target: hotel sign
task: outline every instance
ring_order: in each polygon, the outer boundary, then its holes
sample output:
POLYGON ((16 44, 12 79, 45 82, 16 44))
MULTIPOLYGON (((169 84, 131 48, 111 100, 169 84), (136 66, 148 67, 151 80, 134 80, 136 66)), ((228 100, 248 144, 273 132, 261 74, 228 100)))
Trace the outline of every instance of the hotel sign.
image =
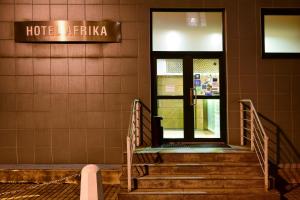
POLYGON ((15 42, 45 42, 58 43, 73 42, 77 43, 88 42, 121 42, 121 26, 120 22, 110 21, 111 20, 97 21, 75 21, 58 20, 54 21, 33 21, 15 22, 15 42))

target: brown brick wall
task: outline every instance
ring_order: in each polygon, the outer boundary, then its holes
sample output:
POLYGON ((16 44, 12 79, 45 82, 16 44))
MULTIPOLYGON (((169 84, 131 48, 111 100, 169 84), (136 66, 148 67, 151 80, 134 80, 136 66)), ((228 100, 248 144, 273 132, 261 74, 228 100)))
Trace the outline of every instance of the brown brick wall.
POLYGON ((149 8, 166 7, 203 8, 226 8, 226 46, 228 102, 229 143, 236 144, 239 140, 239 129, 238 100, 242 98, 251 98, 259 111, 278 124, 293 142, 299 148, 300 110, 297 104, 300 100, 300 90, 297 82, 300 77, 300 59, 261 59, 260 40, 260 7, 300 7, 300 2, 296 0, 169 0, 160 1, 156 0, 0 0, 0 163, 120 163, 122 159, 122 151, 125 146, 130 105, 133 98, 140 97, 150 108, 150 43, 149 8), (57 20, 57 19, 80 20, 95 20, 110 19, 122 21, 122 42, 105 44, 23 44, 14 42, 13 29, 13 22, 27 20, 57 20))

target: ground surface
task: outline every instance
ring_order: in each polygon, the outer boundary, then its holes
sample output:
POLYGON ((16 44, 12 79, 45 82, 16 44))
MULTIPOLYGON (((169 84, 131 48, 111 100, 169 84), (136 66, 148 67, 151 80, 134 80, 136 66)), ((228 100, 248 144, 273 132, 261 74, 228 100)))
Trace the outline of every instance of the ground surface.
MULTIPOLYGON (((17 199, 24 200, 71 200, 78 200, 80 197, 80 185, 76 184, 52 184, 48 185, 40 186, 36 184, 0 184, 0 200, 13 200, 17 199), (5 192, 13 191, 10 193, 5 193, 5 192)), ((118 185, 104 185, 104 190, 105 200, 113 200, 117 199, 117 194, 119 190, 118 185)))

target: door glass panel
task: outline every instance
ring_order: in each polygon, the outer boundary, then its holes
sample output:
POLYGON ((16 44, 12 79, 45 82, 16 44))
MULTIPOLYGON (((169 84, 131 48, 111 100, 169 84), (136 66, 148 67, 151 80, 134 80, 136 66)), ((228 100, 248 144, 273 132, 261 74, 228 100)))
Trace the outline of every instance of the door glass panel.
POLYGON ((153 46, 153 51, 223 51, 223 35, 222 12, 152 12, 152 24, 153 46))
POLYGON ((157 95, 160 96, 170 96, 183 95, 183 63, 182 59, 157 59, 157 95))
POLYGON ((183 100, 181 99, 159 99, 157 103, 158 107, 158 115, 162 117, 163 118, 161 123, 163 128, 163 138, 184 138, 184 131, 183 104, 183 100))
POLYGON ((219 59, 193 59, 193 76, 194 78, 193 82, 196 93, 195 95, 200 96, 218 96, 220 91, 219 86, 219 59))
POLYGON ((194 138, 220 138, 220 100, 218 99, 197 99, 196 101, 195 99, 194 114, 194 138))

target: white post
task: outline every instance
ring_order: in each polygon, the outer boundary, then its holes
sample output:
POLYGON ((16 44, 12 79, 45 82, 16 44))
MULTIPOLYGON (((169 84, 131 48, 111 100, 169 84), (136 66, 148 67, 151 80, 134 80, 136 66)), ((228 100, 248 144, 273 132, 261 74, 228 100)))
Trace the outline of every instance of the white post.
POLYGON ((104 200, 104 196, 102 184, 101 171, 100 171, 98 166, 97 165, 89 164, 91 165, 86 165, 81 171, 81 177, 80 196, 80 200, 104 200))
POLYGON ((128 192, 132 191, 131 190, 131 184, 132 186, 131 179, 131 152, 130 148, 131 144, 130 138, 131 137, 127 136, 127 171, 128 187, 128 192))
POLYGON ((264 178, 265 186, 265 190, 268 191, 269 187, 269 172, 268 157, 268 143, 269 139, 266 135, 264 138, 264 173, 265 171, 264 178))
POLYGON ((136 122, 135 120, 136 132, 136 146, 140 146, 140 139, 141 141, 140 134, 140 125, 141 121, 140 123, 141 110, 141 106, 139 102, 136 103, 135 112, 136 117, 135 115, 136 122))
POLYGON ((251 142, 251 151, 254 151, 254 111, 252 103, 250 105, 250 126, 251 142))
POLYGON ((244 103, 240 102, 240 138, 241 146, 245 145, 244 144, 244 121, 243 108, 243 104, 244 103))

